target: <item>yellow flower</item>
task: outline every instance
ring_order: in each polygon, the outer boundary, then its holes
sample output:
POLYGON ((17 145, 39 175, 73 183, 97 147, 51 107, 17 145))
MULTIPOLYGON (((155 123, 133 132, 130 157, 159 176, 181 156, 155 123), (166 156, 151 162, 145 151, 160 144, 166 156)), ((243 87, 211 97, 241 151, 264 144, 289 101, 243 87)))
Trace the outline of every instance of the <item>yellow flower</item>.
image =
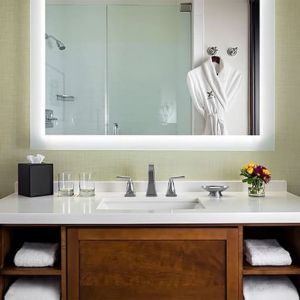
POLYGON ((248 164, 244 165, 242 169, 245 170, 246 170, 250 168, 254 168, 255 167, 255 163, 253 162, 249 162, 248 164))
POLYGON ((242 169, 243 170, 247 170, 248 168, 248 164, 247 164, 243 166, 242 169))
POLYGON ((263 174, 267 176, 270 176, 271 174, 269 170, 265 169, 263 169, 263 174))
POLYGON ((248 164, 248 168, 254 168, 255 167, 255 163, 253 162, 249 162, 248 164))
POLYGON ((252 167, 248 167, 247 172, 247 173, 251 175, 252 173, 253 175, 254 169, 253 167, 252 167))

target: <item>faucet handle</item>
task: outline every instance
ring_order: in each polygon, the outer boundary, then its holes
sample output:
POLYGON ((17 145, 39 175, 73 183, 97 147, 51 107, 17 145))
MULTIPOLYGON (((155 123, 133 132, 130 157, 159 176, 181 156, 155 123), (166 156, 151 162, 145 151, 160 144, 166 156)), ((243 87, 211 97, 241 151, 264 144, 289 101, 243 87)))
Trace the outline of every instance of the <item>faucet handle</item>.
POLYGON ((127 180, 126 190, 125 197, 135 197, 136 195, 134 189, 134 185, 132 180, 130 176, 117 176, 118 179, 123 179, 127 180))
POLYGON ((184 176, 174 176, 169 178, 168 186, 167 190, 166 197, 177 197, 176 190, 175 191, 175 186, 174 179, 181 179, 186 177, 184 176))
POLYGON ((170 180, 179 179, 183 179, 186 177, 183 175, 181 176, 173 176, 169 178, 170 180))

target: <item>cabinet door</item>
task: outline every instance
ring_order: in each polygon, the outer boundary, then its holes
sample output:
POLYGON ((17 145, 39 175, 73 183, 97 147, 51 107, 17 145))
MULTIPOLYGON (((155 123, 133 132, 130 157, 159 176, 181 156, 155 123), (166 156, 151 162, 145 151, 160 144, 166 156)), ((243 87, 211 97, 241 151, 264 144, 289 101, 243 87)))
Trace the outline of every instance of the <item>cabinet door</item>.
POLYGON ((238 230, 233 228, 100 228, 70 228, 68 232, 68 299, 99 300, 190 300, 221 300, 228 299, 233 300, 238 299, 238 280, 239 276, 238 259, 238 230))

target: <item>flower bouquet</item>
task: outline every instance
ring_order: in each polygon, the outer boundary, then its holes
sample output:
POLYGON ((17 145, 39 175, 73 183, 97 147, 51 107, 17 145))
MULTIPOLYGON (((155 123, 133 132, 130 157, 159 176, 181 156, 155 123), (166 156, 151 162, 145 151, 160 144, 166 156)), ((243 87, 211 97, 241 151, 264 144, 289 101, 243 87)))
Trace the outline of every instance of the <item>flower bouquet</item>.
POLYGON ((269 170, 265 167, 252 162, 250 162, 241 169, 241 176, 246 177, 241 181, 248 184, 248 192, 249 196, 256 197, 264 197, 265 195, 265 184, 269 183, 271 179, 271 174, 269 170))

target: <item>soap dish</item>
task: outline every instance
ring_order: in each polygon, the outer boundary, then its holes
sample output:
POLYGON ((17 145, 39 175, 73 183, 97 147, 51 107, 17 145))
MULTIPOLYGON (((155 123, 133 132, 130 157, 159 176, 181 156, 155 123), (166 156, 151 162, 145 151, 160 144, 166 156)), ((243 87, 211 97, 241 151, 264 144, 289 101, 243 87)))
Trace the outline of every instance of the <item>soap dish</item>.
POLYGON ((209 196, 212 197, 218 198, 223 196, 222 193, 224 191, 228 189, 229 187, 230 186, 213 185, 203 185, 202 188, 207 191, 209 192, 209 196))

